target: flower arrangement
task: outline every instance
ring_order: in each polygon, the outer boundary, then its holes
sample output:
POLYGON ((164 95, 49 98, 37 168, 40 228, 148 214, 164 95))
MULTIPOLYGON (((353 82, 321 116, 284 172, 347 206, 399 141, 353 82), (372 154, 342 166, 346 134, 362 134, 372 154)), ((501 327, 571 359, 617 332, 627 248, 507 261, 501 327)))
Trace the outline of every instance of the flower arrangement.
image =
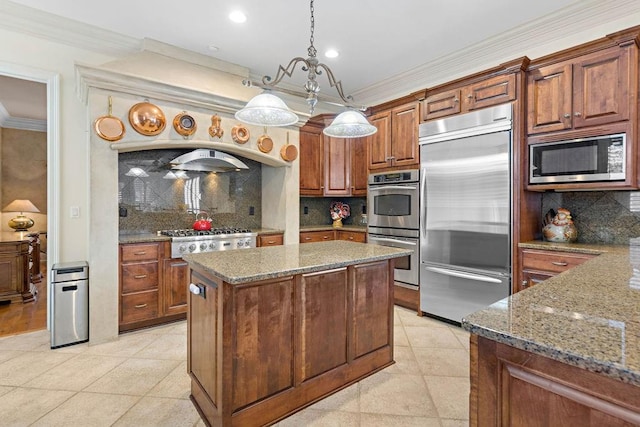
POLYGON ((330 212, 332 220, 344 219, 350 216, 350 208, 348 204, 340 202, 333 201, 330 206, 330 212))

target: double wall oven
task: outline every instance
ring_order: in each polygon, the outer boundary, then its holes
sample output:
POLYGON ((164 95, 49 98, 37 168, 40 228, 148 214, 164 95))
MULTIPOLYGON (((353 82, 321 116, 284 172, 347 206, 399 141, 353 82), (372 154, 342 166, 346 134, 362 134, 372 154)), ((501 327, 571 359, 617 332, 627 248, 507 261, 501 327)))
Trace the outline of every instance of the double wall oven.
POLYGON ((419 290, 419 170, 408 170, 406 171, 390 172, 370 175, 368 182, 368 242, 381 245, 411 250, 413 254, 396 260, 395 264, 394 281, 396 285, 415 290, 419 290))

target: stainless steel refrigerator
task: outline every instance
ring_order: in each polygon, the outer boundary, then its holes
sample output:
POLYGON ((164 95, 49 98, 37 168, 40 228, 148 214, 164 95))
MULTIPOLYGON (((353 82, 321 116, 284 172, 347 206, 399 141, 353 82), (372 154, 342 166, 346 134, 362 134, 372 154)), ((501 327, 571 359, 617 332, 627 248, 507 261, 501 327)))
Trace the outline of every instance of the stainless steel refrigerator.
POLYGON ((511 265, 511 152, 512 138, 511 127, 512 109, 510 104, 503 105, 425 123, 420 126, 421 189, 420 198, 420 308, 423 312, 459 323, 463 317, 510 295, 511 265))

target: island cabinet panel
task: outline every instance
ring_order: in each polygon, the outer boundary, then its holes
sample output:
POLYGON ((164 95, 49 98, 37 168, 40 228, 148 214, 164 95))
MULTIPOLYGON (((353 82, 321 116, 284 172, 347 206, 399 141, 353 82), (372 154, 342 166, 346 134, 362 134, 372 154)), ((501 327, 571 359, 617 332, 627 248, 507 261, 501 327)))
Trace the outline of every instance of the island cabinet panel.
POLYGON ((300 369, 298 381, 302 382, 315 377, 334 368, 347 363, 347 339, 348 293, 347 268, 342 268, 337 270, 301 275, 297 306, 299 311, 296 315, 298 326, 300 332, 298 345, 300 349, 297 365, 300 369))
POLYGON ((391 291, 388 285, 390 272, 388 268, 388 261, 355 266, 352 271, 354 287, 353 322, 353 359, 363 356, 381 348, 391 345, 392 333, 388 326, 393 324, 391 320, 393 314, 389 307, 393 306, 391 291))
POLYGON ((164 277, 163 296, 163 311, 164 315, 185 313, 187 308, 187 290, 189 283, 189 270, 187 262, 180 258, 164 259, 164 277))
POLYGON ((611 378, 481 337, 471 335, 471 371, 470 426, 505 426, 540 427, 553 425, 562 426, 640 426, 640 387, 611 378))
POLYGON ((230 325, 232 330, 233 366, 232 374, 233 392, 233 402, 232 407, 234 411, 242 408, 251 403, 256 402, 293 386, 293 318, 292 314, 293 302, 293 277, 256 285, 237 286, 233 288, 234 312, 235 325, 225 324, 225 331, 230 325))

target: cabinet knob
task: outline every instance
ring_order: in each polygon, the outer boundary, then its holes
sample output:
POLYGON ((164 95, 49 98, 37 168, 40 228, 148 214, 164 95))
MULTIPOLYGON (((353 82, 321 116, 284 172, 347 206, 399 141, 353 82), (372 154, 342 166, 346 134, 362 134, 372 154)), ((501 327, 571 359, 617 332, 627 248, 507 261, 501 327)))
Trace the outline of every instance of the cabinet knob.
POLYGON ((528 287, 529 285, 528 281, 527 280, 523 280, 521 283, 521 288, 523 288, 523 289, 528 287))
POLYGON ((473 94, 468 94, 467 97, 468 99, 472 99, 473 98, 473 94))
POLYGON ((563 117, 568 119, 569 118, 572 116, 568 113, 565 113, 563 117))
POLYGON ((581 113, 579 112, 574 112, 574 116, 579 117, 581 116, 581 113))
POLYGON ((454 102, 456 103, 460 101, 459 100, 458 98, 454 98, 453 101, 454 102))

